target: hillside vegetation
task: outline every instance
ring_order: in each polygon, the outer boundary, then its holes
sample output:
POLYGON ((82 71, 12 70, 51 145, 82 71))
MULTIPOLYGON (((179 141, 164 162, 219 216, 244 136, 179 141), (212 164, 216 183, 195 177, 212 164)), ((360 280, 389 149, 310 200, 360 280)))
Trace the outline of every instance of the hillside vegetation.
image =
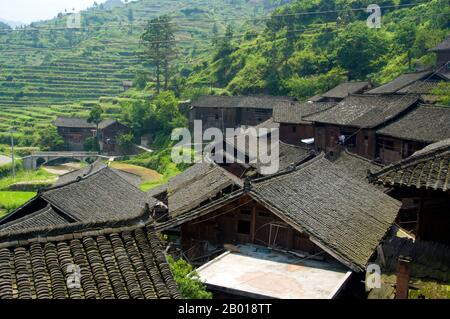
POLYGON ((228 51, 223 52, 218 48, 211 58, 198 64, 187 82, 191 84, 208 82, 230 94, 266 93, 271 94, 287 94, 304 99, 329 89, 344 80, 371 80, 377 84, 382 84, 405 72, 434 65, 434 54, 426 51, 449 35, 450 27, 450 8, 448 0, 433 0, 429 1, 413 0, 394 1, 390 0, 376 1, 382 8, 381 29, 368 28, 365 23, 369 15, 366 11, 367 6, 374 2, 369 0, 297 0, 276 10, 266 25, 263 35, 252 36, 240 43, 232 40, 228 51))
MULTIPOLYGON (((61 13, 53 20, 36 23, 18 30, 12 30, 6 25, 0 25, 0 143, 5 143, 8 138, 7 133, 12 126, 18 127, 17 137, 22 145, 30 145, 32 132, 48 124, 58 115, 85 115, 100 98, 114 97, 123 92, 123 80, 135 80, 137 75, 147 72, 152 68, 141 59, 139 39, 150 19, 166 14, 171 17, 176 25, 176 38, 179 44, 176 72, 191 73, 190 61, 206 55, 213 29, 219 33, 224 32, 230 18, 237 32, 251 29, 262 29, 264 24, 260 22, 248 24, 246 20, 268 15, 276 6, 288 2, 284 0, 141 0, 122 4, 117 1, 110 1, 105 5, 96 6, 81 13, 81 28, 67 28, 68 13, 61 13)), ((114 108, 116 101, 108 100, 107 107, 114 108)), ((110 115, 118 113, 112 110, 110 115)))

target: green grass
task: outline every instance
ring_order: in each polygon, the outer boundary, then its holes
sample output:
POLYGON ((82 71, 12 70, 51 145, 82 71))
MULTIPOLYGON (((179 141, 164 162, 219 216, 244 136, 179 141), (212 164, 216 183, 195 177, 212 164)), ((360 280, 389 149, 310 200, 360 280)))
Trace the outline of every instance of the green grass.
POLYGON ((7 190, 9 186, 19 182, 43 181, 56 179, 56 175, 49 173, 41 168, 42 169, 36 170, 21 170, 16 173, 16 177, 14 179, 10 176, 0 179, 0 190, 7 190))
POLYGON ((36 195, 36 193, 32 192, 18 192, 0 191, 0 208, 3 209, 0 213, 0 217, 2 217, 8 213, 16 209, 28 201, 36 195))

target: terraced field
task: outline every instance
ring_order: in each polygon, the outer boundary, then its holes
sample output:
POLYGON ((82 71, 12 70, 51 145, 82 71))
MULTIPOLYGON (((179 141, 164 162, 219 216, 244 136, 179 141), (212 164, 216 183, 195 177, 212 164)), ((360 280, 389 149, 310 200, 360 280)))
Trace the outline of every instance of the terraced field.
MULTIPOLYGON (((92 8, 82 13, 82 29, 67 29, 67 14, 61 14, 53 20, 36 23, 21 30, 0 30, 0 143, 6 137, 11 126, 17 127, 20 134, 28 135, 33 130, 47 124, 58 115, 68 114, 86 115, 92 105, 81 101, 96 101, 102 97, 113 97, 123 92, 123 80, 134 80, 137 72, 148 72, 149 68, 140 56, 139 38, 143 31, 148 20, 164 14, 171 15, 175 22, 176 38, 183 41, 179 43, 179 55, 177 59, 179 66, 186 67, 186 61, 204 54, 209 54, 213 25, 217 26, 219 33, 223 33, 228 24, 234 24, 235 33, 250 29, 245 19, 266 15, 284 0, 141 0, 111 9, 92 8)), ((115 110, 109 116, 119 111, 115 110)))

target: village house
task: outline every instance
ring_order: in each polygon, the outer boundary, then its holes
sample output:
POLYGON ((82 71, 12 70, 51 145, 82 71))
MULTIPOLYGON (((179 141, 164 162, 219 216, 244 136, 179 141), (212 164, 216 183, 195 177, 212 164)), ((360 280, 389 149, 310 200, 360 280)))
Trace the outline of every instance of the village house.
POLYGON ((288 106, 275 106, 273 113, 273 121, 279 124, 279 130, 280 140, 286 143, 294 145, 307 144, 314 144, 315 130, 313 123, 305 119, 306 116, 312 115, 329 109, 337 104, 337 102, 313 102, 309 101, 304 103, 296 102, 288 106))
POLYGON ((252 176, 252 177, 264 175, 263 170, 272 164, 277 165, 279 170, 283 170, 292 165, 297 165, 302 162, 309 160, 317 154, 311 148, 304 146, 291 145, 281 141, 275 140, 271 130, 274 129, 279 130, 279 124, 270 119, 254 127, 255 131, 245 131, 233 137, 225 138, 222 148, 222 153, 220 154, 213 150, 211 156, 220 166, 240 178, 252 176), (277 153, 276 163, 271 162, 267 163, 262 161, 261 154, 274 157, 277 153), (253 140, 249 137, 255 133, 253 140), (264 127, 267 131, 259 130, 264 127), (275 148, 279 149, 275 154, 275 148))
POLYGON ((374 183, 383 185, 392 189, 388 195, 402 201, 403 205, 398 218, 398 224, 404 228, 413 232, 419 240, 439 242, 448 245, 450 244, 450 173, 449 167, 450 163, 450 138, 430 145, 406 159, 369 174, 369 179, 374 183))
POLYGON ((351 95, 335 106, 321 112, 305 117, 304 119, 314 123, 315 131, 314 142, 317 151, 325 151, 332 157, 343 145, 351 152, 372 160, 378 158, 377 149, 376 134, 377 130, 404 115, 409 111, 415 108, 421 101, 418 95, 402 95, 398 94, 392 95, 375 95, 364 94, 360 95, 351 95))
MULTIPOLYGON (((87 139, 95 137, 96 131, 96 123, 88 123, 86 119, 74 117, 66 117, 60 116, 55 120, 53 121, 53 125, 57 127, 58 134, 62 136, 64 140, 66 150, 73 151, 80 151, 84 150, 84 145, 87 139)), ((118 143, 118 139, 121 134, 125 134, 130 132, 130 129, 116 120, 106 119, 99 123, 99 137, 100 151, 109 155, 121 153, 120 147, 118 143)))
MULTIPOLYGON (((340 290, 345 283, 342 279, 349 270, 358 273, 364 272, 366 266, 397 216, 401 204, 365 182, 359 181, 343 173, 340 168, 324 158, 323 154, 296 167, 292 166, 272 176, 242 181, 214 163, 199 163, 157 189, 150 191, 148 195, 164 202, 168 207, 167 215, 159 215, 157 229, 180 236, 182 254, 192 263, 201 265, 223 252, 224 245, 231 245, 241 252, 265 247, 281 252, 291 251, 296 255, 314 259, 315 263, 304 263, 309 270, 296 279, 297 289, 303 292, 296 297, 317 297, 317 292, 324 288, 325 298, 338 295, 331 293, 336 289, 340 290), (333 285, 325 284, 312 274, 316 268, 337 271, 333 285)), ((249 291, 245 296, 259 295, 269 296, 260 291, 249 291)), ((265 276, 258 278, 263 286, 265 276)), ((255 263, 254 253, 248 256, 255 263)), ((224 264, 220 269, 223 273, 226 268, 224 264)), ((265 259, 270 258, 270 254, 265 254, 265 259)), ((231 287, 223 287, 227 292, 231 287)))
POLYGON ((278 105, 290 105, 295 99, 288 97, 262 96, 202 96, 192 102, 189 117, 190 128, 192 131, 195 120, 201 120, 203 131, 211 127, 215 127, 225 131, 226 128, 236 128, 242 126, 255 126, 271 118, 274 107, 278 105))
POLYGON ((146 204, 152 209, 161 204, 155 199, 147 196, 135 186, 130 183, 130 179, 128 175, 108 167, 94 167, 64 176, 55 186, 41 190, 34 198, 0 220, 0 232, 17 231, 32 228, 45 227, 92 221, 101 221, 117 219, 139 215, 146 204))
POLYGON ((372 88, 372 83, 364 81, 359 82, 344 82, 339 84, 335 87, 328 91, 322 94, 317 95, 309 99, 309 101, 314 102, 340 102, 345 98, 352 94, 361 94, 368 90, 372 88))
POLYGON ((173 277, 158 236, 153 227, 149 210, 143 210, 141 214, 132 218, 123 214, 121 219, 115 218, 99 222, 81 222, 73 224, 15 231, 0 234, 0 299, 167 299, 172 298, 181 299, 181 294, 173 277))
POLYGON ((430 144, 450 137, 450 108, 445 106, 431 105, 421 105, 414 110, 377 131, 377 155, 384 163, 389 164, 397 162, 410 156, 419 150, 430 144))
POLYGON ((450 67, 449 63, 450 59, 450 36, 448 36, 445 40, 433 48, 428 51, 433 52, 435 52, 437 56, 437 62, 436 64, 437 68, 445 67, 440 71, 445 75, 446 75, 449 80, 450 78, 450 67))
POLYGON ((431 70, 427 70, 425 71, 420 71, 403 74, 389 82, 366 92, 368 94, 380 94, 384 95, 393 94, 409 94, 420 95, 422 100, 428 103, 436 103, 437 96, 432 92, 438 87, 440 83, 448 82, 450 80, 441 72, 435 72, 431 70))

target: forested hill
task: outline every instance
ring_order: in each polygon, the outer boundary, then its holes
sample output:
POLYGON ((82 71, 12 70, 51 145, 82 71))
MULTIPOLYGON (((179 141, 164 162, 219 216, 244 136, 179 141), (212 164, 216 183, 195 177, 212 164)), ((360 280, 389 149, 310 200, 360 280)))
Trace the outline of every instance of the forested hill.
POLYGON ((188 82, 192 84, 209 83, 231 94, 265 93, 276 94, 287 94, 304 99, 326 90, 346 79, 355 80, 369 79, 378 84, 388 81, 404 72, 433 66, 435 55, 426 51, 450 35, 450 6, 448 0, 384 0, 380 1, 366 0, 295 0, 275 11, 262 34, 247 37, 245 41, 238 43, 232 40, 225 46, 218 46, 208 61, 202 61, 191 75, 188 82), (369 15, 365 10, 370 3, 377 3, 382 10, 381 28, 368 28, 365 23, 369 15))
POLYGON ((0 108, 2 123, 6 130, 9 110, 16 114, 23 111, 17 107, 45 107, 75 101, 96 99, 102 96, 114 96, 122 91, 122 80, 133 80, 137 71, 142 71, 143 67, 138 54, 139 38, 143 32, 147 22, 153 18, 166 14, 170 15, 176 23, 176 39, 181 40, 178 65, 185 64, 196 58, 210 43, 206 38, 211 37, 214 26, 213 20, 217 20, 216 29, 219 33, 225 30, 228 19, 232 19, 237 30, 242 30, 263 28, 264 23, 248 24, 247 20, 267 15, 279 5, 289 1, 283 0, 144 0, 123 3, 119 0, 110 0, 104 4, 98 5, 83 12, 81 16, 81 28, 67 28, 67 12, 60 13, 56 19, 32 24, 20 29, 12 30, 6 25, 0 23, 0 108))

